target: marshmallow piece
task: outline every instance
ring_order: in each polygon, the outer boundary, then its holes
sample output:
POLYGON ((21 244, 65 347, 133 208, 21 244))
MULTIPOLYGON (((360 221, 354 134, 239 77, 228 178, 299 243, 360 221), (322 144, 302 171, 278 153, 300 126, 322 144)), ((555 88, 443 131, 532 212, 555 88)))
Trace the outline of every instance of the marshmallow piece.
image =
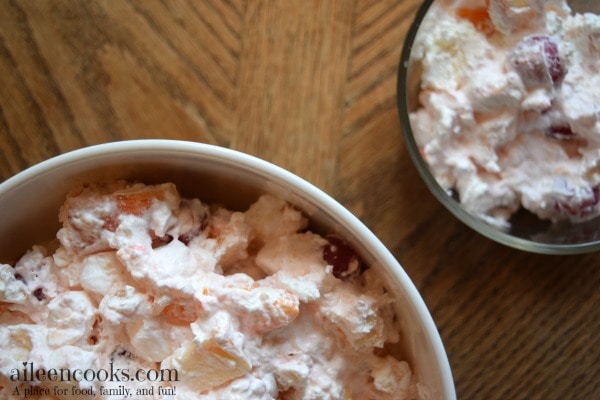
POLYGON ((372 296, 357 292, 356 289, 347 285, 338 285, 334 290, 324 295, 320 306, 321 311, 326 319, 336 327, 340 329, 350 344, 355 350, 359 351, 374 347, 383 347, 385 339, 384 334, 384 323, 378 311, 378 299, 372 296))
POLYGON ((99 305, 99 309, 105 320, 114 325, 117 325, 123 322, 131 322, 138 317, 147 317, 152 315, 151 305, 149 304, 148 295, 137 292, 134 287, 128 285, 113 291, 105 296, 99 305))
POLYGON ((313 233, 308 232, 294 234, 280 237, 266 244, 259 252, 256 257, 256 264, 268 274, 274 274, 282 269, 293 276, 301 276, 316 270, 325 271, 326 263, 323 259, 323 246, 328 243, 325 239, 313 233))
POLYGON ((79 279, 82 287, 87 291, 102 297, 112 289, 114 285, 124 280, 123 268, 114 252, 104 252, 86 257, 83 261, 79 279))
POLYGON ((274 365, 274 372, 278 384, 283 390, 287 390, 291 388, 298 389, 304 387, 310 374, 310 369, 313 363, 312 359, 307 354, 299 353, 300 354, 289 353, 285 359, 279 359, 274 365))
POLYGON ((294 294, 287 290, 255 283, 249 286, 224 288, 218 298, 223 304, 241 319, 248 328, 257 332, 262 333, 288 325, 299 315, 299 300, 294 294))
POLYGON ((10 265, 4 264, 0 264, 0 302, 23 304, 27 298, 27 286, 21 281, 16 278, 14 269, 10 265))
POLYGON ((81 291, 70 291, 59 295, 52 300, 48 305, 48 316, 47 320, 48 334, 48 342, 51 346, 56 347, 73 344, 80 340, 91 331, 96 310, 87 294, 81 291))
POLYGON ((393 393, 402 398, 410 398, 411 392, 417 391, 416 389, 411 371, 407 362, 398 360, 390 356, 383 358, 378 358, 371 372, 373 379, 373 383, 376 389, 386 393, 393 393))
POLYGON ((253 229, 257 238, 264 243, 278 237, 291 234, 299 231, 307 226, 308 220, 303 216, 301 212, 295 209, 288 203, 283 200, 270 195, 262 195, 246 212, 247 222, 253 229))

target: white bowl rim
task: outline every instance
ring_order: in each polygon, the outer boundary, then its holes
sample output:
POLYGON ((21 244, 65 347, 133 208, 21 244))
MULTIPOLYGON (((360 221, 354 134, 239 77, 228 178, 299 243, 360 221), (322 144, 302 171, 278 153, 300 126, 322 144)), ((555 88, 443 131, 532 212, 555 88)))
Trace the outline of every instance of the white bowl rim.
POLYGON ((456 400, 454 383, 449 361, 439 333, 427 306, 411 279, 396 259, 377 237, 354 215, 325 192, 302 178, 272 163, 252 155, 217 145, 180 140, 164 139, 133 139, 92 145, 67 152, 53 157, 25 169, 0 184, 0 196, 25 183, 39 175, 75 162, 110 154, 123 153, 131 154, 152 151, 164 151, 190 155, 201 155, 221 160, 228 160, 231 165, 238 165, 261 172, 296 188, 296 190, 314 201, 328 214, 338 221, 365 243, 365 247, 380 257, 383 262, 391 267, 391 271, 401 283, 412 306, 421 318, 427 339, 432 346, 432 351, 439 363, 440 374, 444 399, 456 400))

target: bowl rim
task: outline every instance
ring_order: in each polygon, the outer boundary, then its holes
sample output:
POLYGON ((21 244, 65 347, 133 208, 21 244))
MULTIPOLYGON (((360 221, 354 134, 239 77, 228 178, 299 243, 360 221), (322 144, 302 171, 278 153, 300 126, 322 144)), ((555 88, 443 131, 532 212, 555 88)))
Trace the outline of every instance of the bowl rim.
POLYGON ((0 183, 0 200, 4 194, 50 171, 81 161, 108 156, 112 157, 119 154, 130 154, 153 152, 175 154, 219 160, 230 166, 240 167, 246 170, 257 171, 259 175, 272 177, 277 183, 285 187, 293 187, 296 193, 311 200, 317 207, 363 242, 363 247, 389 267, 389 273, 394 275, 403 291, 406 298, 421 321, 423 332, 437 362, 441 381, 441 388, 444 399, 455 400, 456 396, 454 382, 447 354, 432 316, 416 286, 398 261, 376 236, 353 214, 332 197, 304 179, 281 167, 255 156, 233 149, 211 144, 171 139, 134 139, 98 144, 84 147, 60 154, 29 167, 0 183))
POLYGON ((412 47, 422 22, 431 6, 436 0, 424 0, 418 9, 405 37, 400 56, 396 87, 397 109, 403 137, 410 157, 419 174, 429 190, 440 203, 455 217, 471 229, 496 242, 515 249, 539 254, 558 255, 584 254, 600 250, 600 240, 575 244, 543 243, 514 236, 500 230, 472 215, 462 208, 458 202, 448 196, 446 192, 437 182, 425 161, 418 152, 418 146, 414 137, 410 123, 408 105, 408 69, 412 47))

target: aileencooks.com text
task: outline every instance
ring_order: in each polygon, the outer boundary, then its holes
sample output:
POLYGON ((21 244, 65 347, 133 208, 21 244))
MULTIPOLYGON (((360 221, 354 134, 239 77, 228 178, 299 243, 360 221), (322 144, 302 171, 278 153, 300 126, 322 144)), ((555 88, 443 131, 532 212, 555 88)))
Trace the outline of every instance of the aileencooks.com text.
POLYGON ((32 382, 39 381, 66 382, 73 381, 80 382, 84 381, 89 382, 175 382, 180 381, 177 369, 142 369, 116 368, 111 361, 107 368, 94 369, 64 368, 36 368, 33 362, 22 362, 23 367, 10 369, 10 380, 14 382, 32 382))

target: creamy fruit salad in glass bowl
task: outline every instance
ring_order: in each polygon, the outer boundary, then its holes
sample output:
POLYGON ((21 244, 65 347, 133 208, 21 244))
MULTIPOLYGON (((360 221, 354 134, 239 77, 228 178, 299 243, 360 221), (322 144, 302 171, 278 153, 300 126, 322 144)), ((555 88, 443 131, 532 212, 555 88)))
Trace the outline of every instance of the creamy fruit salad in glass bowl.
POLYGON ((469 226, 490 238, 513 247, 541 253, 576 253, 600 249, 600 91, 600 16, 590 11, 600 3, 592 2, 572 4, 563 0, 439 0, 424 2, 407 36, 402 53, 398 82, 398 103, 403 131, 409 151, 420 173, 435 196, 452 212, 469 226))
POLYGON ((140 140, 99 145, 64 154, 30 168, 0 184, 0 207, 4 210, 0 232, 0 398, 43 397, 57 399, 85 396, 98 398, 215 399, 456 399, 451 372, 439 334, 426 306, 408 276, 380 241, 353 215, 321 191, 296 176, 269 163, 229 149, 195 143, 157 140, 140 140))

